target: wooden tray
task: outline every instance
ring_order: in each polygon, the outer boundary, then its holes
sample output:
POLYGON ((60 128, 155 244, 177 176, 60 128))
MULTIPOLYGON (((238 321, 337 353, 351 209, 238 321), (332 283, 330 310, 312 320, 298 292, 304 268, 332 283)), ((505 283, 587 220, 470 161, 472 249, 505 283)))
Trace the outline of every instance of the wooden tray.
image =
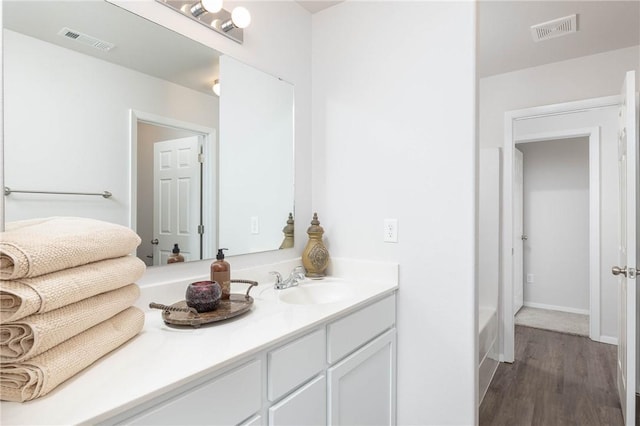
POLYGON ((150 303, 149 307, 156 309, 163 309, 162 316, 165 323, 175 325, 185 325, 195 327, 200 327, 201 325, 225 320, 238 316, 250 310, 254 300, 249 294, 251 288, 259 283, 245 280, 232 280, 232 282, 241 282, 250 284, 246 294, 230 294, 229 299, 220 300, 218 307, 212 311, 199 313, 194 309, 188 307, 185 300, 180 301, 170 305, 165 305, 154 303, 150 303))

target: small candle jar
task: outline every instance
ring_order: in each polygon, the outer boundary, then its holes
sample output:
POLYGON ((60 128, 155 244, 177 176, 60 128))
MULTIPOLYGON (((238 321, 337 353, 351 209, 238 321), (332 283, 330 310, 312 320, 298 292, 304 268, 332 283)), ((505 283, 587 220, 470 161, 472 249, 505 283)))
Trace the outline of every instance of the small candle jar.
POLYGON ((222 293, 220 285, 215 281, 201 281, 189 284, 185 297, 187 306, 196 309, 199 313, 212 311, 216 309, 219 304, 222 293))

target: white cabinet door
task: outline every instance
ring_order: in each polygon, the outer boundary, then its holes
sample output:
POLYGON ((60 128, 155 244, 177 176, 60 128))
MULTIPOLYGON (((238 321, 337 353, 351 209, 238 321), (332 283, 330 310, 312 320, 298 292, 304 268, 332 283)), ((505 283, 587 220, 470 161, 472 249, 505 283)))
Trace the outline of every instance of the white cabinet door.
POLYGON ((329 424, 350 426, 361 425, 392 425, 396 423, 396 388, 395 384, 396 362, 396 332, 395 328, 385 333, 328 370, 329 394, 329 424))
POLYGON ((326 378, 322 374, 269 409, 269 426, 318 426, 327 424, 326 383, 326 378))

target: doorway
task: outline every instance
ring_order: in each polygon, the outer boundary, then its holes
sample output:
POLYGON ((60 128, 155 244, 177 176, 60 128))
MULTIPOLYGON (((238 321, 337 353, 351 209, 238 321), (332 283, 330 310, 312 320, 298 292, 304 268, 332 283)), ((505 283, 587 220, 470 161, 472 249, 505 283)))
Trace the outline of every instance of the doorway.
POLYGON ((215 137, 215 130, 191 123, 183 122, 138 111, 131 111, 131 226, 140 236, 142 241, 137 250, 137 256, 149 266, 165 264, 177 242, 185 261, 198 260, 213 257, 214 249, 217 244, 217 183, 215 137), (180 173, 187 169, 189 179, 180 179, 176 176, 164 176, 167 172, 174 175, 169 168, 159 172, 158 164, 161 157, 169 158, 173 152, 174 159, 180 157, 180 173), (160 197, 162 185, 157 185, 161 175, 164 179, 165 187, 170 189, 172 200, 166 205, 167 196, 160 197), (163 205, 170 214, 164 214, 172 223, 161 220, 163 205), (185 162, 190 163, 189 167, 185 170, 185 162))
POLYGON ((590 269, 589 250, 589 200, 590 196, 589 179, 589 138, 584 137, 556 139, 516 144, 514 192, 514 296, 521 295, 515 299, 516 324, 586 336, 589 336, 589 273, 590 269), (524 170, 519 180, 518 170, 524 170), (518 233, 518 223, 523 223, 518 233), (515 244, 519 237, 521 242, 515 244))
MULTIPOLYGON (((607 343, 617 343, 616 282, 609 277, 603 267, 613 261, 609 256, 609 251, 615 252, 617 235, 610 229, 616 229, 617 218, 615 213, 606 208, 607 205, 616 205, 617 163, 615 156, 617 141, 617 111, 619 103, 619 96, 601 98, 525 109, 505 113, 504 171, 512 170, 515 144, 554 139, 565 139, 575 137, 587 137, 589 141, 589 241, 589 335, 592 340, 607 343)), ((513 230, 513 174, 505 172, 503 180, 503 195, 502 298, 502 318, 501 322, 502 352, 501 361, 514 362, 514 328, 513 285, 514 263, 513 250, 517 240, 513 230)))

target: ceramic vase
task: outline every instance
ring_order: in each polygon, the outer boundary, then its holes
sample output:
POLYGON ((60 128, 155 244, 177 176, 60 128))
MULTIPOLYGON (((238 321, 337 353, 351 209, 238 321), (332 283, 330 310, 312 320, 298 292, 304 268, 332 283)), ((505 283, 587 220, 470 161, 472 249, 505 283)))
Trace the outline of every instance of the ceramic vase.
POLYGON ((329 253, 322 240, 322 238, 324 231, 318 219, 317 213, 315 212, 310 226, 307 231, 309 238, 308 242, 303 252, 302 257, 303 265, 306 271, 306 277, 318 279, 323 278, 329 262, 329 253))

